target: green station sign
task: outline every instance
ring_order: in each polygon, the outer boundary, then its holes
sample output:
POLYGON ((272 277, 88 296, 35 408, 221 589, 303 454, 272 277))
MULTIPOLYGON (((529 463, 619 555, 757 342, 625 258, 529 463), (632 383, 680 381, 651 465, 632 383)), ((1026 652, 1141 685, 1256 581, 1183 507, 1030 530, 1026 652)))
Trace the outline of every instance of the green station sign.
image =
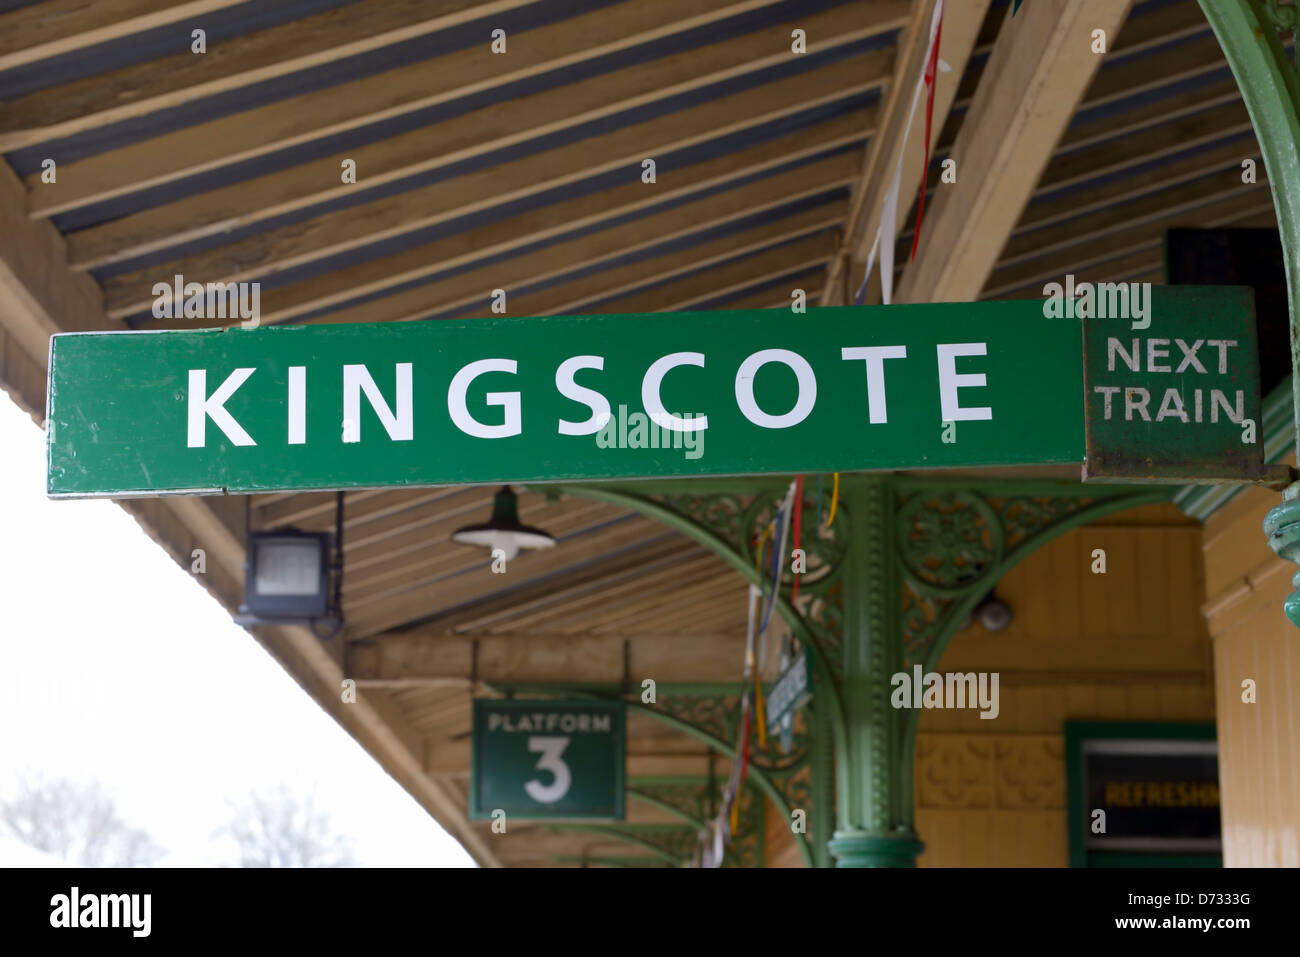
POLYGON ((1252 291, 1244 288, 1185 288, 1147 323, 1093 318, 1084 322, 1084 352, 1086 447, 1085 480, 1133 483, 1180 481, 1184 482, 1263 481, 1286 473, 1286 467, 1266 467, 1261 459, 1259 366, 1252 291))
POLYGON ((810 667, 806 655, 801 653, 779 677, 773 684, 767 696, 765 711, 769 733, 778 733, 791 723, 796 712, 812 699, 812 683, 810 667))
POLYGON ((1107 449, 1093 475, 1104 477, 1108 462, 1192 462, 1209 479, 1260 480, 1261 445, 1243 444, 1241 419, 1259 420, 1258 365, 1250 290, 1158 286, 1150 292, 1150 326, 1138 333, 1123 319, 1091 319, 1085 373, 1083 319, 1049 316, 1042 300, 783 310, 469 320, 57 335, 52 339, 48 396, 48 491, 51 496, 194 494, 463 484, 1084 463, 1093 436, 1107 449), (1126 398, 1130 386, 1148 391, 1146 402, 1126 398))
POLYGON ((481 699, 474 700, 471 780, 469 808, 471 818, 487 819, 502 811, 508 819, 596 819, 619 820, 624 819, 625 705, 620 702, 508 700, 481 699))

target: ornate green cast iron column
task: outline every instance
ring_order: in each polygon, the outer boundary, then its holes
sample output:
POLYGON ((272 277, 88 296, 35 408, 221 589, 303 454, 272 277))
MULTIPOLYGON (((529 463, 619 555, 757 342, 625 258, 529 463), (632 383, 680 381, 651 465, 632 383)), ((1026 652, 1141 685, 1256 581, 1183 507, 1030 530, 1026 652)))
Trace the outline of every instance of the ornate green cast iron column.
MULTIPOLYGON (((988 591, 1016 564, 1060 534, 1126 509, 1169 500, 1176 490, 1116 485, 1082 486, 1078 482, 1019 480, 982 481, 930 477, 841 475, 839 511, 831 528, 821 527, 815 494, 805 481, 802 543, 809 563, 797 603, 789 600, 794 579, 785 576, 775 608, 802 642, 814 663, 814 701, 807 713, 807 736, 798 736, 792 755, 754 749, 751 780, 784 818, 794 809, 807 809, 809 829, 799 842, 805 860, 818 866, 877 867, 913 866, 923 847, 913 829, 913 767, 920 712, 892 709, 892 675, 918 667, 935 672, 951 639, 988 591)), ((659 520, 714 551, 751 584, 761 580, 754 563, 754 540, 771 518, 789 482, 778 479, 697 480, 608 486, 564 486, 563 491, 617 504, 659 520)), ((737 690, 702 696, 684 689, 663 694, 655 707, 628 703, 697 738, 725 757, 735 758, 737 690)))
MULTIPOLYGON (((1300 76, 1282 44, 1281 34, 1295 31, 1300 14, 1295 6, 1284 6, 1277 0, 1199 0, 1232 69, 1249 112, 1262 153, 1274 199, 1287 276, 1297 440, 1300 440, 1300 377, 1296 373, 1300 359, 1300 76)), ((1300 482, 1285 491, 1283 502, 1268 513, 1263 525, 1270 545, 1280 557, 1300 564, 1300 482)), ((1285 615, 1300 627, 1300 572, 1292 579, 1295 590, 1285 602, 1285 615)))
MULTIPOLYGON (((792 577, 783 579, 776 609, 807 649, 815 668, 814 701, 807 714, 807 735, 798 735, 792 755, 754 748, 751 778, 783 817, 795 809, 808 809, 808 831, 798 843, 808 863, 845 866, 913 866, 922 848, 913 824, 913 762, 920 712, 892 708, 892 676, 917 666, 936 671, 946 646, 978 603, 1013 566, 1054 537, 1115 512, 1168 500, 1176 490, 1149 487, 1083 486, 1073 482, 1021 480, 987 481, 883 475, 842 475, 839 510, 831 528, 819 525, 819 504, 806 481, 803 525, 808 564, 797 603, 791 600, 792 577)), ((594 486, 568 486, 565 491, 621 505, 664 522, 718 554, 747 581, 759 583, 753 552, 756 535, 770 520, 788 483, 778 478, 733 478, 594 486)), ((628 703, 698 738, 720 754, 733 759, 738 695, 730 687, 724 696, 669 692, 654 707, 628 703)))
POLYGON ((829 846, 840 867, 913 866, 923 846, 913 831, 911 753, 905 753, 901 714, 890 706, 891 677, 902 670, 903 656, 893 490, 889 477, 844 479, 842 491, 850 531, 844 575, 843 661, 843 697, 846 738, 838 764, 838 828, 829 846))

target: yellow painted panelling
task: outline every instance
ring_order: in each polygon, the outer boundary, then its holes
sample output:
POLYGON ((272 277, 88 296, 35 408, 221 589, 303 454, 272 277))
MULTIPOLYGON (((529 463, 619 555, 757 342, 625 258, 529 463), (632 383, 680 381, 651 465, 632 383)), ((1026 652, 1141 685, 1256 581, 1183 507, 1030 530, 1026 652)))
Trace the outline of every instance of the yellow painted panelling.
POLYGON ((916 825, 926 848, 918 862, 922 866, 1064 866, 1067 861, 1064 824, 1065 790, 1062 735, 985 735, 936 734, 922 736, 918 742, 916 772, 916 825))
MULTIPOLYGON (((1086 526, 1049 543, 1011 570, 997 586, 998 594, 1016 611, 1012 626, 997 638, 1027 635, 1050 641, 1079 636, 1098 638, 1151 638, 1183 633, 1190 637, 1204 636, 1205 628, 1199 612, 1205 585, 1202 570, 1200 529, 1194 526, 1086 526), (1106 574, 1092 573, 1095 549, 1105 551, 1106 574)), ((988 635, 978 624, 963 635, 988 635)))
POLYGON ((1026 812, 966 811, 918 809, 916 817, 918 830, 927 846, 917 861, 919 867, 1065 867, 1068 863, 1065 811, 1026 812))
POLYGON ((1059 682, 1029 687, 999 685, 999 716, 995 719, 982 719, 978 709, 928 709, 921 712, 919 731, 921 736, 933 733, 1004 734, 1009 733, 1060 734, 1066 720, 1163 721, 1213 721, 1215 691, 1208 670, 1191 683, 1174 684, 1169 681, 1116 682, 1108 684, 1059 682))
POLYGON ((1014 610, 1011 627, 993 635, 977 625, 953 637, 936 670, 999 672, 999 716, 981 720, 979 709, 929 709, 921 713, 915 771, 916 829, 926 848, 919 862, 922 866, 1068 866, 1063 725, 1068 720, 1161 721, 1211 721, 1215 714, 1210 637, 1200 611, 1205 592, 1201 528, 1168 506, 1155 506, 1073 531, 1036 551, 998 583, 997 592, 1014 610), (1107 574, 1092 574, 1093 549, 1106 550, 1107 574))
POLYGON ((1283 577, 1251 595, 1252 612, 1239 616, 1229 630, 1215 638, 1215 652, 1219 718, 1220 768, 1226 866, 1300 866, 1300 725, 1300 635, 1281 613, 1282 602, 1291 589, 1288 581, 1283 577), (1255 681, 1255 704, 1243 702, 1243 680, 1255 681))
POLYGON ((1273 556, 1260 527, 1266 512, 1280 500, 1276 493, 1249 488, 1208 520, 1203 535, 1207 588, 1206 610, 1214 648, 1225 866, 1300 866, 1300 632, 1285 619, 1282 608, 1296 567, 1273 556), (1255 681, 1255 704, 1242 702, 1242 681, 1255 681))

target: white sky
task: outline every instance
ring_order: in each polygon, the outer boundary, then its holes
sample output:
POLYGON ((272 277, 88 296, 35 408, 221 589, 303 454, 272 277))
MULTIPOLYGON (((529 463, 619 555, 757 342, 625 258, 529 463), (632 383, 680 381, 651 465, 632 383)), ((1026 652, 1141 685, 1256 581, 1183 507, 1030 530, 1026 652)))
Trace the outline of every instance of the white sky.
MULTIPOLYGON (((9 794, 21 770, 102 782, 127 822, 146 829, 169 853, 163 865, 208 866, 231 862, 233 848, 211 835, 229 819, 228 802, 283 784, 298 795, 313 793, 337 833, 349 839, 362 866, 473 866, 472 860, 368 754, 326 714, 252 638, 116 504, 106 500, 51 501, 45 497, 45 437, 31 419, 0 391, 0 793, 9 794)), ((5 866, 5 844, 0 843, 0 866, 5 866)))

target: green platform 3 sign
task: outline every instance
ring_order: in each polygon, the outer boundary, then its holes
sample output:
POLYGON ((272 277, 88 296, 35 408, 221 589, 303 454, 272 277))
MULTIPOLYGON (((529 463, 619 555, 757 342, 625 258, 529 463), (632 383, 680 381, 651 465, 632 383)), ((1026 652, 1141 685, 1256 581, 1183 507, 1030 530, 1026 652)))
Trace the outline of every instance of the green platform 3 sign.
POLYGON ((499 810, 509 819, 624 819, 625 705, 619 702, 510 700, 476 699, 474 703, 470 807, 471 818, 488 820, 499 810))
POLYGON ((1142 462, 1149 478, 1195 477, 1155 463, 1191 463, 1207 479, 1260 480, 1261 445, 1242 444, 1239 419, 1259 420, 1257 357, 1250 290, 1157 286, 1148 329, 1131 334, 1126 319, 1090 319, 1089 384, 1121 392, 1086 392, 1081 320, 1045 317, 1043 300, 814 309, 803 315, 781 310, 273 327, 242 329, 58 335, 52 340, 48 402, 48 492, 53 496, 283 491, 369 487, 1084 463, 1088 434, 1104 446, 1098 476, 1110 462, 1142 462), (1151 392, 1142 409, 1124 400, 1129 385, 1151 392), (1180 389, 1184 422, 1166 396, 1180 389))

